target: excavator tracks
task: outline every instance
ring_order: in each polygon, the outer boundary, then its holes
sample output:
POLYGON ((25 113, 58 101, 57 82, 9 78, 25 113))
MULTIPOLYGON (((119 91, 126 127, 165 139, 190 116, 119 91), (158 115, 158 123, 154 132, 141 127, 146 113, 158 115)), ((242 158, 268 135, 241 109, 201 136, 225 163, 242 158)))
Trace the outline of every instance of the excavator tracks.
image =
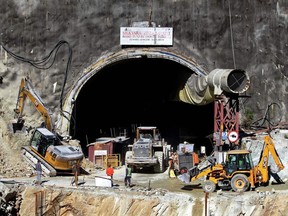
POLYGON ((23 147, 22 148, 22 152, 23 156, 31 166, 35 169, 35 166, 38 160, 39 160, 41 164, 42 170, 45 176, 49 176, 51 177, 56 176, 56 170, 41 157, 36 154, 36 153, 31 150, 29 146, 25 146, 23 147))

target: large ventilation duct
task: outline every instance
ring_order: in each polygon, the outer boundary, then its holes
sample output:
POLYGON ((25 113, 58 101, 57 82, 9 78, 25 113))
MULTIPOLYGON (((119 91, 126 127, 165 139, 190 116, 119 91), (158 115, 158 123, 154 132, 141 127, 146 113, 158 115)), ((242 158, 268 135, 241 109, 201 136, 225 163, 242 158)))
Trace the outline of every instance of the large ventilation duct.
POLYGON ((249 88, 250 82, 249 78, 247 74, 244 70, 236 69, 216 69, 212 71, 206 76, 201 76, 194 74, 190 77, 186 83, 185 87, 179 92, 179 97, 181 101, 192 104, 197 105, 204 105, 213 102, 215 95, 219 95, 223 93, 232 93, 237 94, 244 93, 249 88))

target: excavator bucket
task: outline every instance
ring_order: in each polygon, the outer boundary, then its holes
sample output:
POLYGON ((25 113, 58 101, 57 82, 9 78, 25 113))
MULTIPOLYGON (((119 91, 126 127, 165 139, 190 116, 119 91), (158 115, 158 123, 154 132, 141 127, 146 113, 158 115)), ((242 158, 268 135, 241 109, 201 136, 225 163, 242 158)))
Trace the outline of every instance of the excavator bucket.
POLYGON ((22 119, 14 119, 10 121, 10 124, 9 129, 10 127, 13 132, 14 133, 19 132, 23 132, 24 128, 24 122, 26 122, 22 119))

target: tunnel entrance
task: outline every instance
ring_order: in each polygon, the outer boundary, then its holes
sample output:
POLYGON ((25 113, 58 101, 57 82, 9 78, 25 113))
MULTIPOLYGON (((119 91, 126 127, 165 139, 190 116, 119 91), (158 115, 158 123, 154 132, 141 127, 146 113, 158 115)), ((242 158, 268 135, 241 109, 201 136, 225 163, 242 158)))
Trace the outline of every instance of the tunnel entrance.
POLYGON ((90 143, 95 142, 96 138, 103 137, 119 136, 120 133, 125 131, 132 144, 135 134, 134 134, 136 126, 157 126, 165 140, 175 148, 180 143, 185 141, 195 144, 195 149, 199 150, 201 146, 206 145, 207 151, 212 150, 212 142, 206 137, 213 133, 214 116, 213 109, 213 103, 203 106, 197 106, 181 102, 178 97, 179 90, 182 89, 186 82, 193 72, 191 69, 174 61, 158 58, 149 58, 141 57, 121 60, 110 64, 102 68, 83 85, 74 104, 70 126, 70 134, 74 137, 80 140, 85 156, 88 154, 86 146, 90 143))

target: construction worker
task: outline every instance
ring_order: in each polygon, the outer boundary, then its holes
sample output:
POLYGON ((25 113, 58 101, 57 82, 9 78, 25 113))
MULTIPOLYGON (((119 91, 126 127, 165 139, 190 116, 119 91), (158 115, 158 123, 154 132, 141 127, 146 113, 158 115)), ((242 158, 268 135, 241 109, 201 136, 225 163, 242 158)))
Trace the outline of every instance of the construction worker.
POLYGON ((197 166, 199 163, 199 158, 197 153, 193 152, 192 153, 193 161, 195 166, 197 166))
POLYGON ((36 179, 36 183, 37 185, 41 185, 41 181, 42 169, 40 161, 38 160, 36 164, 36 168, 35 166, 36 170, 36 175, 37 173, 36 179))
POLYGON ((128 166, 127 164, 125 176, 125 181, 124 179, 125 183, 125 186, 131 187, 131 183, 132 173, 132 169, 129 164, 128 166))
POLYGON ((73 185, 75 182, 75 186, 78 187, 78 177, 80 173, 79 165, 75 160, 72 167, 72 171, 74 175, 74 178, 71 184, 73 185))
POLYGON ((112 164, 108 164, 108 168, 107 166, 106 171, 107 176, 110 176, 111 178, 111 183, 113 187, 113 178, 114 170, 112 166, 110 165, 112 164))
POLYGON ((173 162, 174 170, 177 174, 178 173, 180 169, 179 166, 179 160, 178 156, 176 152, 174 152, 173 155, 173 162))
POLYGON ((174 155, 172 152, 171 155, 169 158, 169 177, 171 178, 175 178, 176 176, 174 170, 174 162, 173 161, 174 155))

